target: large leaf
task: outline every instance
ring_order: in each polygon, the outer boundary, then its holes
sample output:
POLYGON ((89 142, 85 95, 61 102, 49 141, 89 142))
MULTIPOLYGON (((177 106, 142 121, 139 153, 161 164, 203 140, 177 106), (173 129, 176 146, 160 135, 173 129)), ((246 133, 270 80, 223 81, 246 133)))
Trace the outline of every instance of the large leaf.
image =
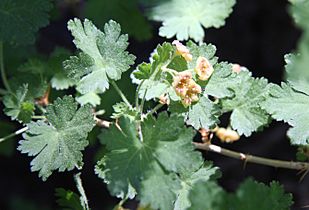
POLYGON ((152 9, 150 17, 154 20, 163 22, 158 35, 170 38, 176 35, 177 40, 186 40, 190 38, 194 39, 197 42, 201 42, 204 37, 204 32, 203 27, 208 28, 213 27, 217 28, 225 24, 225 19, 232 11, 232 7, 235 3, 235 0, 189 0, 191 1, 183 0, 171 0, 162 3, 152 9))
POLYGON ((35 156, 31 163, 31 171, 39 171, 39 175, 44 181, 51 175, 53 170, 65 171, 66 170, 71 170, 75 167, 78 167, 82 165, 82 155, 81 151, 88 145, 87 136, 94 126, 94 121, 90 106, 84 106, 78 109, 77 104, 72 97, 66 96, 62 99, 58 98, 55 102, 47 107, 47 112, 46 117, 49 122, 40 121, 32 122, 27 125, 29 129, 23 136, 24 140, 20 140, 18 149, 23 153, 28 153, 29 156, 35 156))
POLYGON ((233 98, 222 98, 221 102, 224 112, 232 111, 231 118, 231 125, 233 129, 237 130, 240 135, 251 136, 252 132, 257 131, 269 123, 269 115, 261 108, 259 104, 265 100, 269 93, 269 86, 267 80, 263 78, 259 78, 255 79, 251 77, 251 74, 247 71, 241 71, 238 75, 240 78, 241 82, 234 84, 236 85, 231 87, 235 94, 233 98))
MULTIPOLYGON (((116 126, 112 126, 108 131, 103 132, 100 138, 106 146, 108 151, 106 155, 99 163, 96 170, 100 177, 102 177, 107 184, 111 194, 124 197, 130 194, 132 198, 132 188, 139 193, 141 184, 148 176, 149 178, 148 182, 153 182, 152 179, 157 179, 157 177, 165 176, 154 167, 158 164, 164 168, 165 173, 179 172, 198 168, 202 162, 201 155, 197 152, 193 151, 194 147, 191 143, 194 133, 190 128, 186 128, 183 124, 183 118, 173 115, 168 117, 166 113, 161 113, 157 120, 150 118, 146 119, 142 124, 142 133, 143 139, 140 139, 135 125, 131 123, 130 119, 126 118, 120 118, 119 122, 120 130, 116 126), (149 177, 149 174, 154 175, 149 177)), ((145 182, 144 186, 150 184, 145 182)))
POLYGON ((273 118, 279 121, 283 120, 284 121, 290 124, 293 128, 289 129, 288 134, 291 140, 291 144, 303 145, 307 145, 309 140, 309 131, 308 127, 309 119, 309 112, 308 108, 309 104, 309 95, 294 90, 288 85, 282 82, 281 87, 276 85, 273 86, 270 91, 270 97, 267 98, 267 100, 261 103, 262 107, 269 113, 271 114, 273 118))
POLYGON ((105 24, 104 28, 104 32, 102 32, 93 25, 89 20, 85 19, 83 25, 80 20, 75 18, 76 19, 68 21, 68 28, 71 32, 74 38, 74 45, 83 52, 77 56, 73 56, 68 60, 64 62, 64 67, 67 73, 68 77, 74 79, 77 83, 77 89, 80 93, 85 94, 91 92, 103 92, 109 88, 109 80, 119 80, 123 72, 127 71, 134 62, 135 56, 132 55, 125 51, 128 45, 128 35, 120 35, 121 29, 119 24, 112 20, 105 24))
POLYGON ((24 45, 33 43, 35 40, 35 33, 42 27, 47 26, 49 17, 48 13, 52 6, 49 0, 0 0, 0 18, 1 22, 0 27, 0 41, 7 42, 14 44, 24 45))

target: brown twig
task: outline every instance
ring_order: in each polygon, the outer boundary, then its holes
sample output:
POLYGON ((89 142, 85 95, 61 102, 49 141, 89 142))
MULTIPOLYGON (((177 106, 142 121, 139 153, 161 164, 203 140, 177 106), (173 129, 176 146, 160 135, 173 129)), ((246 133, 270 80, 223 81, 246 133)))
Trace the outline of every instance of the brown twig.
POLYGON ((96 125, 103 128, 109 128, 111 124, 111 122, 97 118, 98 117, 95 117, 96 125))
POLYGON ((213 144, 201 143, 194 143, 195 147, 200 150, 210 151, 213 152, 218 153, 222 155, 242 160, 246 162, 248 162, 260 164, 279 168, 284 168, 288 169, 301 170, 308 171, 309 169, 309 163, 303 162, 285 161, 266 158, 250 155, 225 149, 219 146, 213 144))

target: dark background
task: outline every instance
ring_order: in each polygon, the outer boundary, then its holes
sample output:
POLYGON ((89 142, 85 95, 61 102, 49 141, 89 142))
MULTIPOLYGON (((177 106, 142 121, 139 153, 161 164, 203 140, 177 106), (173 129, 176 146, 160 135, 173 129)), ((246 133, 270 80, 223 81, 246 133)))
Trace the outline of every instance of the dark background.
MULTIPOLYGON (((279 83, 283 79, 284 55, 294 50, 302 33, 294 25, 292 19, 288 13, 288 2, 281 0, 238 0, 233 12, 227 20, 225 26, 219 29, 210 29, 206 30, 205 42, 214 44, 217 48, 217 55, 220 59, 245 66, 252 71, 254 76, 268 78, 270 82, 279 83)), ((53 189, 60 187, 76 191, 74 182, 72 177, 75 172, 55 173, 45 182, 40 180, 37 173, 30 172, 29 164, 32 159, 15 151, 11 156, 0 156, 0 209, 57 209, 53 189)), ((244 166, 243 162, 215 154, 207 153, 204 158, 212 161, 221 168, 223 176, 218 182, 228 191, 234 191, 245 178, 250 176, 259 181, 266 183, 276 180, 283 184, 286 191, 293 193, 294 201, 293 209, 305 209, 309 202, 309 190, 308 186, 309 178, 305 177, 301 182, 296 170, 278 169, 249 163, 244 166)), ((257 133, 248 138, 243 138, 236 143, 223 145, 215 140, 217 144, 245 153, 271 158, 286 160, 295 160, 296 148, 289 145, 289 141, 285 135, 288 126, 281 123, 274 122, 262 132, 257 133)), ((73 50, 72 38, 66 28, 66 21, 75 16, 83 17, 82 12, 85 2, 58 8, 61 17, 51 21, 49 26, 40 30, 36 47, 41 53, 49 54, 55 46, 62 46, 73 50)), ((110 197, 105 184, 94 174, 95 154, 101 147, 94 137, 91 146, 87 148, 84 154, 85 165, 82 174, 83 183, 92 209, 110 209, 116 204, 117 199, 110 197)), ((158 43, 162 43, 165 39, 157 36, 159 23, 151 22, 153 29, 153 38, 145 42, 139 42, 131 38, 129 51, 138 57, 137 64, 148 59, 149 55, 158 43)), ((107 101, 114 101, 118 100, 112 92, 103 96, 103 105, 107 101)), ((19 138, 7 140, 16 146, 19 138)), ((121 86, 129 80, 125 78, 120 82, 121 86)), ((127 206, 134 206, 135 202, 129 202, 127 206)), ((2 115, 2 121, 10 119, 2 115)), ((106 106, 107 112, 111 111, 106 106)), ((123 77, 128 77, 128 73, 123 77)))

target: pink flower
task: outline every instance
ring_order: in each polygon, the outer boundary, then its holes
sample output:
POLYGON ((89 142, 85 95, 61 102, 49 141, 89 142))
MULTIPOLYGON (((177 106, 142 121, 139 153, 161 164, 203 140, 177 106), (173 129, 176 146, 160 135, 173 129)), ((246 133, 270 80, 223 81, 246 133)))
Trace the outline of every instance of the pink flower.
POLYGON ((189 49, 177 40, 175 40, 171 43, 176 46, 176 54, 180 55, 187 61, 192 61, 192 56, 189 51, 189 49))
POLYGON ((192 79, 192 75, 191 72, 188 71, 185 71, 178 73, 179 74, 174 77, 174 80, 172 84, 177 95, 180 96, 182 103, 182 104, 186 107, 199 100, 199 98, 198 96, 202 91, 201 87, 192 79))
POLYGON ((207 58, 201 56, 199 57, 198 58, 196 64, 195 71, 199 77, 200 80, 204 81, 208 80, 214 71, 213 67, 210 63, 207 58))

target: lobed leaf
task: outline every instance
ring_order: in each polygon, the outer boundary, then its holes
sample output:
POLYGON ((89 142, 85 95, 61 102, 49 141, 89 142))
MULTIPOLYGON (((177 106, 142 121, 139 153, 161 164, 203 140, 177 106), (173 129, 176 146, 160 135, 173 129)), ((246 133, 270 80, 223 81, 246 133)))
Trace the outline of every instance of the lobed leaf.
POLYGON ((152 9, 150 16, 151 19, 158 21, 162 21, 162 25, 159 30, 159 35, 167 38, 171 38, 175 35, 178 40, 187 40, 191 38, 197 42, 202 42, 204 36, 204 32, 203 27, 208 28, 213 27, 218 28, 224 24, 226 19, 232 11, 232 8, 235 3, 235 0, 193 0, 189 1, 185 0, 173 0, 169 1, 163 2, 152 9))
POLYGON ((104 28, 104 32, 102 32, 93 25, 91 21, 85 19, 83 23, 78 19, 68 21, 68 28, 71 32, 74 38, 73 41, 77 48, 83 52, 76 56, 71 56, 70 59, 64 62, 64 67, 68 77, 73 79, 78 83, 76 88, 82 95, 91 92, 96 92, 101 93, 109 88, 109 80, 118 80, 121 78, 121 74, 129 69, 130 65, 134 64, 135 56, 132 55, 125 51, 128 45, 128 35, 120 35, 121 29, 119 24, 112 20, 105 24, 104 28))
POLYGON ((82 155, 81 151, 88 145, 87 136, 94 126, 94 121, 90 106, 84 106, 77 109, 77 104, 71 96, 65 96, 63 99, 59 98, 52 104, 47 107, 47 112, 46 117, 48 122, 43 121, 31 122, 27 125, 28 131, 22 135, 24 139, 19 142, 18 150, 24 153, 28 153, 29 156, 36 156, 31 162, 31 171, 39 171, 39 175, 44 181, 51 175, 53 171, 58 169, 60 171, 71 170, 75 167, 78 167, 82 165, 82 155))

